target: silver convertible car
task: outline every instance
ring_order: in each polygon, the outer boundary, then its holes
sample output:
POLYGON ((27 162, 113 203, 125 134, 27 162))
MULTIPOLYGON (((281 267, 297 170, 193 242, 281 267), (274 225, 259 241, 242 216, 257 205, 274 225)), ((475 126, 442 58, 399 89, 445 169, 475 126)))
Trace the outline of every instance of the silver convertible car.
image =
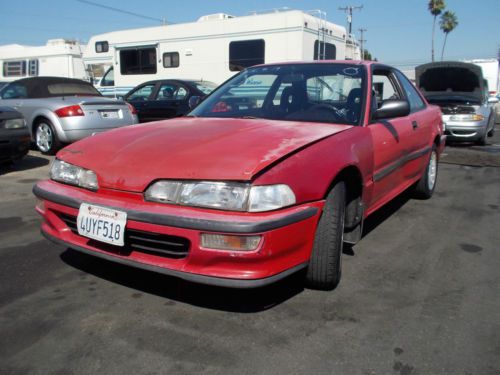
POLYGON ((0 106, 10 106, 23 114, 26 120, 33 140, 41 151, 46 154, 53 154, 65 144, 73 142, 96 133, 114 128, 138 123, 137 114, 133 106, 125 102, 103 97, 91 84, 81 80, 56 77, 32 77, 11 82, 0 90, 0 106))

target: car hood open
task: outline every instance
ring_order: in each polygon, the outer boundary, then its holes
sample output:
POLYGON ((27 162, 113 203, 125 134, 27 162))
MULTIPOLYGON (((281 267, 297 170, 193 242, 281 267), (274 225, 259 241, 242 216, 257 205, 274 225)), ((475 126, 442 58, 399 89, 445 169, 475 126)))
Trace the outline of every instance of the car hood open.
POLYGON ((114 130, 84 139, 65 148, 58 153, 57 157, 70 163, 95 171, 98 175, 99 187, 140 192, 145 190, 152 181, 159 179, 215 180, 250 181, 255 174, 290 154, 314 142, 353 127, 348 125, 341 125, 268 120, 262 119, 182 118, 140 125, 136 125, 114 130))
POLYGON ((482 68, 474 64, 454 61, 439 62, 431 63, 418 66, 415 69, 416 86, 419 88, 426 98, 442 96, 461 96, 471 98, 481 103, 485 100, 485 82, 482 73, 482 68))

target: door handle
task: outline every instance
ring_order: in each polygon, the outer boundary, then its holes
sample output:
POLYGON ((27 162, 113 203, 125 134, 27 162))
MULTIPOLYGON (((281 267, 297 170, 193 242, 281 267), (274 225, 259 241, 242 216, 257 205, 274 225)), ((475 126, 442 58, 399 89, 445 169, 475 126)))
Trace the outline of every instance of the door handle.
POLYGON ((412 121, 412 127, 415 131, 416 128, 418 128, 418 125, 417 121, 412 121))

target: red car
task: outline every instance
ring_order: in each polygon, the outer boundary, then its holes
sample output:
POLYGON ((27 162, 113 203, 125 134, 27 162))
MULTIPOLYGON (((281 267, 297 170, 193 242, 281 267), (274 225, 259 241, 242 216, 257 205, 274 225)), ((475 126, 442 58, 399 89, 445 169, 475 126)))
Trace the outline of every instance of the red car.
POLYGON ((37 211, 43 216, 42 233, 55 242, 83 252, 121 263, 202 283, 239 288, 264 286, 306 267, 306 285, 321 289, 333 289, 340 280, 342 245, 360 240, 364 218, 411 186, 419 197, 429 198, 435 189, 439 156, 445 145, 440 109, 429 104, 400 71, 379 63, 326 61, 322 62, 263 65, 249 68, 228 81, 202 101, 187 117, 112 130, 70 145, 59 152, 52 166, 50 180, 39 182, 33 189, 39 200, 37 211))

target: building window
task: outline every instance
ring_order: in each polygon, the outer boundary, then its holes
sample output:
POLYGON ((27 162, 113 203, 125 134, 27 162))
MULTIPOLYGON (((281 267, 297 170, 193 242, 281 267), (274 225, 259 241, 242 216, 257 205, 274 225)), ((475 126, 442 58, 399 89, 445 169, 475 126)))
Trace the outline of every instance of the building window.
POLYGON ((163 54, 163 67, 166 68, 172 68, 179 67, 179 53, 177 52, 169 52, 163 54))
POLYGON ((38 59, 32 59, 34 60, 29 60, 28 65, 28 72, 29 76, 38 76, 39 72, 39 63, 38 59))
POLYGON ((332 60, 336 59, 336 47, 334 44, 323 42, 316 40, 314 46, 314 60, 332 60))
POLYGON ((229 46, 229 69, 232 71, 240 71, 246 68, 254 65, 263 64, 265 61, 265 41, 261 39, 262 40, 252 40, 231 42, 229 46))
POLYGON ((156 48, 137 48, 133 49, 125 49, 120 51, 120 70, 122 75, 154 74, 156 74, 157 70, 156 55, 156 48))
POLYGON ((3 76, 6 77, 21 77, 26 76, 26 61, 22 60, 18 61, 8 61, 3 63, 3 76))
POLYGON ((104 53, 109 51, 109 43, 106 41, 100 41, 95 43, 95 47, 96 53, 104 53))

